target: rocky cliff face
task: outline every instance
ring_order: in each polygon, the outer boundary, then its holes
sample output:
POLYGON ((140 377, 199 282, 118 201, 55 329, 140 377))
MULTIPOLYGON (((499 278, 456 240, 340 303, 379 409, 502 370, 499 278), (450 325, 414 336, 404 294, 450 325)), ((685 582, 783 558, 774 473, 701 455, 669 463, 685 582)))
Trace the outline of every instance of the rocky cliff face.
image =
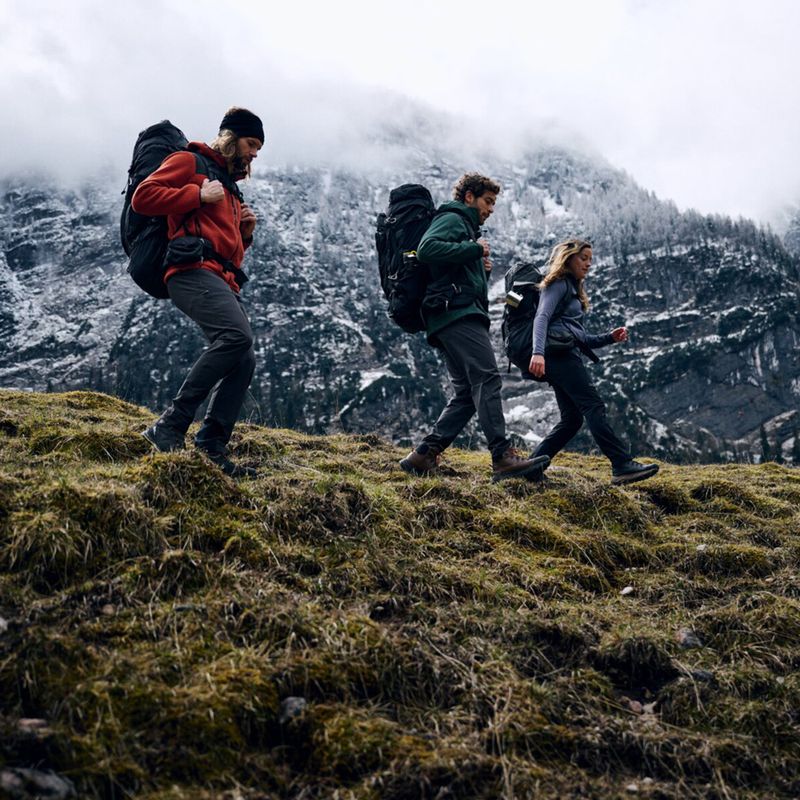
MULTIPOLYGON (((631 343, 608 349, 594 371, 616 426, 632 441, 636 451, 680 460, 779 457, 800 461, 800 360, 798 356, 798 263, 777 238, 750 223, 677 211, 595 157, 553 148, 541 148, 513 160, 489 157, 467 165, 497 177, 504 189, 486 232, 494 251, 493 313, 498 321, 502 312, 502 273, 517 258, 543 263, 552 244, 564 236, 583 235, 595 243, 595 267, 587 285, 593 306, 588 326, 598 332, 624 322, 631 331, 631 343)), ((374 431, 409 444, 425 431, 447 399, 445 370, 422 337, 403 334, 386 319, 374 255, 373 223, 392 186, 413 180, 427 184, 438 201, 449 199, 451 186, 466 165, 431 148, 428 156, 417 142, 393 170, 277 168, 262 172, 243 189, 259 217, 258 237, 245 262, 251 278, 243 293, 254 324, 259 365, 245 413, 255 421, 316 432, 332 430, 374 431)), ((168 302, 149 300, 128 280, 115 226, 121 198, 113 187, 97 184, 67 193, 41 182, 5 182, 0 191, 0 384, 6 387, 45 389, 94 388, 158 409, 169 400, 204 341, 168 302)), ((552 425, 556 412, 550 389, 521 380, 513 371, 507 377, 506 408, 511 430, 531 444, 552 425)), ((460 443, 484 446, 473 425, 460 443)), ((575 444, 588 449, 592 441, 582 434, 575 444)))

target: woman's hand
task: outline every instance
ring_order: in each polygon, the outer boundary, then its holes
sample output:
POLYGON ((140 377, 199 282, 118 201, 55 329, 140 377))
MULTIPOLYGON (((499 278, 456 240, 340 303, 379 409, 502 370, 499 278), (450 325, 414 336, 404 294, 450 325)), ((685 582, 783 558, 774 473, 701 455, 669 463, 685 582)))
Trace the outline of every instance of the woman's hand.
POLYGON ((628 341, 628 332, 625 327, 621 327, 613 330, 611 332, 612 337, 615 343, 623 342, 628 341))
POLYGON ((545 373, 545 360, 543 355, 533 355, 530 362, 528 369, 530 373, 539 378, 543 377, 545 373))

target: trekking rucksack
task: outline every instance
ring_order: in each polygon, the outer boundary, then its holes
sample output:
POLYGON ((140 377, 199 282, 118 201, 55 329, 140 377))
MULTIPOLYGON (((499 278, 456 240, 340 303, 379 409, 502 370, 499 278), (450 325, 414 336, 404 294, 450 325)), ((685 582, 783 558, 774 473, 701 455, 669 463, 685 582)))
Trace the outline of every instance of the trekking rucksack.
MULTIPOLYGON (((168 155, 187 149, 188 140, 181 130, 166 119, 140 132, 135 144, 127 182, 120 220, 120 234, 122 246, 129 259, 127 270, 136 284, 151 296, 158 298, 168 298, 168 293, 163 280, 168 237, 166 216, 147 216, 139 214, 131 209, 131 199, 138 185, 160 166, 168 155)), ((219 181, 241 201, 242 195, 232 178, 218 165, 199 153, 194 152, 197 173, 219 181)))
MULTIPOLYGON (((543 380, 532 375, 529 370, 533 347, 533 326, 541 294, 538 287, 544 276, 533 264, 521 263, 511 268, 505 275, 506 301, 501 327, 504 349, 509 361, 520 369, 523 378, 533 380, 543 380)), ((580 338, 570 335, 568 343, 548 332, 546 342, 546 352, 559 351, 575 347, 593 362, 599 362, 598 356, 580 338)), ((560 316, 576 293, 567 291, 555 307, 551 320, 560 316)))
MULTIPOLYGON (((501 329, 505 352, 510 362, 520 369, 524 379, 537 380, 529 371, 533 347, 533 325, 540 298, 540 291, 538 287, 544 276, 532 263, 520 263, 508 270, 505 276, 506 299, 501 329)), ((570 297, 569 292, 559 303, 554 312, 555 317, 564 305, 569 302, 570 297)))
POLYGON ((425 323, 421 313, 421 307, 430 277, 428 269, 417 261, 416 251, 422 237, 429 226, 436 212, 430 192, 423 186, 416 184, 405 184, 390 191, 388 212, 378 214, 376 224, 376 244, 381 286, 388 303, 388 316, 406 332, 415 333, 425 329, 425 323))

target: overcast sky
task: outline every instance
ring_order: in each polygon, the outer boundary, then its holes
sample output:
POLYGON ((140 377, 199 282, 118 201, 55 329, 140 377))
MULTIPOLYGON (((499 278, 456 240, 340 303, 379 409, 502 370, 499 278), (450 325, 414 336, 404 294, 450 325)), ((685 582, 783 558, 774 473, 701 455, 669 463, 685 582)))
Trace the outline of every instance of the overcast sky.
POLYGON ((125 168, 137 131, 167 116, 194 138, 210 139, 228 105, 245 105, 263 116, 268 140, 260 161, 306 161, 357 157, 361 143, 356 132, 392 106, 377 99, 387 92, 407 96, 431 109, 464 115, 479 136, 510 148, 538 129, 569 140, 571 130, 647 188, 685 208, 747 216, 775 224, 783 207, 800 202, 800 63, 796 41, 800 32, 800 2, 794 0, 493 0, 457 2, 450 0, 338 0, 227 3, 220 0, 121 0, 120 6, 107 0, 0 0, 0 176, 39 165, 72 180, 98 167, 125 168))

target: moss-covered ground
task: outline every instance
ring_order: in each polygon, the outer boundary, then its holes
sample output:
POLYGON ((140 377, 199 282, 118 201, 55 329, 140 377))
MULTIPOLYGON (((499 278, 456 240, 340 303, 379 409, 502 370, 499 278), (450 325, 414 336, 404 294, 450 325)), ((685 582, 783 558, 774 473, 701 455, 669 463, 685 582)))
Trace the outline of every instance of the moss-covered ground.
POLYGON ((604 459, 568 454, 558 457, 546 483, 490 483, 487 454, 452 450, 436 478, 411 478, 396 466, 402 452, 374 435, 317 437, 241 424, 234 439, 235 458, 261 469, 258 479, 232 482, 195 451, 153 455, 138 433, 153 417, 142 409, 96 393, 38 394, 1 391, 0 396, 0 769, 31 767, 70 778, 79 798, 412 800, 416 798, 787 798, 800 796, 800 472, 774 465, 673 467, 665 463, 658 477, 625 489, 612 488, 604 459))

